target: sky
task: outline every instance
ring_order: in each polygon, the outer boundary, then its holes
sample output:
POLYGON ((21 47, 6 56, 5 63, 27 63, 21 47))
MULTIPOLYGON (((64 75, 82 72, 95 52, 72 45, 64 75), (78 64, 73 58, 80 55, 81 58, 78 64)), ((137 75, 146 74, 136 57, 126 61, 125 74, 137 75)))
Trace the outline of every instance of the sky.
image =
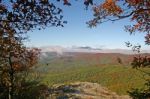
POLYGON ((29 42, 26 42, 27 46, 33 46, 37 47, 48 46, 61 46, 65 47, 80 46, 88 46, 96 48, 100 48, 119 49, 127 49, 126 45, 125 47, 125 42, 129 41, 134 44, 136 44, 138 43, 142 45, 143 49, 147 49, 149 47, 144 45, 144 34, 142 33, 136 33, 136 35, 131 35, 127 32, 125 32, 124 27, 124 25, 132 24, 131 23, 129 19, 125 19, 120 21, 116 21, 115 23, 109 22, 97 25, 97 27, 93 28, 89 28, 86 22, 93 18, 91 9, 90 7, 87 11, 84 6, 81 2, 72 0, 74 1, 72 2, 72 6, 64 6, 59 3, 58 6, 62 8, 63 10, 64 20, 66 20, 69 22, 63 26, 65 27, 46 27, 46 29, 42 30, 35 30, 31 32, 31 31, 27 34, 29 34, 29 42))

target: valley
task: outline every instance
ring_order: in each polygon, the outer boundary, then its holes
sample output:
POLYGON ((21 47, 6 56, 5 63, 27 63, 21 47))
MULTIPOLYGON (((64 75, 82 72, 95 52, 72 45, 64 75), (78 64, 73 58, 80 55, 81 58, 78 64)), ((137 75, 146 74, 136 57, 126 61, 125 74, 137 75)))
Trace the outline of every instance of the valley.
MULTIPOLYGON (((41 83, 51 86, 58 84, 68 84, 78 82, 85 82, 96 83, 101 85, 107 88, 113 92, 115 92, 120 95, 128 95, 127 91, 131 90, 133 88, 142 88, 146 78, 145 73, 140 71, 145 71, 149 72, 150 70, 149 68, 133 69, 131 65, 130 65, 132 58, 137 55, 131 55, 115 53, 77 53, 73 52, 75 53, 66 53, 63 55, 59 56, 55 53, 47 53, 48 56, 46 56, 42 57, 36 69, 36 73, 40 74, 41 79, 41 83), (118 64, 118 58, 120 58, 122 62, 118 64)), ((143 56, 146 54, 142 54, 143 56)))

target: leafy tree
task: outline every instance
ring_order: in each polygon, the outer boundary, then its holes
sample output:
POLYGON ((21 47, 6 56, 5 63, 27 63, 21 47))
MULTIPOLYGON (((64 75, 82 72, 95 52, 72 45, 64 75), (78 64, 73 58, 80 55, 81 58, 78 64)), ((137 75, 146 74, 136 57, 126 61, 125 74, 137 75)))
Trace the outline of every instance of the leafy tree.
POLYGON ((149 0, 104 0, 104 2, 98 5, 94 5, 93 10, 94 14, 94 18, 90 21, 86 23, 91 27, 95 26, 104 22, 112 21, 112 22, 123 19, 127 18, 131 21, 132 21, 134 25, 130 26, 132 25, 125 26, 126 30, 130 32, 132 35, 132 33, 137 31, 146 33, 146 37, 145 35, 146 40, 146 44, 148 44, 150 43, 149 39, 150 27, 150 4, 149 0))
POLYGON ((119 57, 117 57, 117 61, 119 64, 123 64, 122 59, 119 57))
POLYGON ((5 89, 1 92, 4 94, 8 93, 9 95, 9 99, 12 99, 14 93, 17 87, 18 89, 20 85, 21 86, 22 83, 21 83, 24 79, 26 71, 27 71, 33 66, 37 63, 39 52, 39 50, 35 48, 33 49, 28 49, 25 47, 19 42, 13 38, 8 36, 9 37, 5 37, 0 41, 2 41, 0 45, 0 59, 1 63, 0 65, 1 69, 0 71, 1 71, 0 75, 1 79, 1 83, 0 85, 5 89), (21 75, 22 74, 24 75, 21 75))
MULTIPOLYGON (((63 16, 61 14, 62 10, 56 6, 48 0, 0 0, 0 76, 1 80, 0 84, 1 90, 2 88, 0 95, 5 97, 6 98, 12 99, 14 96, 14 92, 16 88, 19 88, 19 86, 22 86, 20 81, 23 81, 24 77, 19 78, 17 77, 21 74, 27 71, 33 66, 37 63, 39 52, 39 50, 35 48, 31 49, 25 47, 23 43, 27 38, 26 32, 27 34, 27 32, 37 28, 39 29, 43 29, 47 26, 63 26, 63 23, 67 23, 64 21, 62 21, 63 16), (4 94, 7 94, 8 92, 8 97, 4 94)), ((69 4, 68 2, 64 0, 64 4, 70 5, 69 4)))
MULTIPOLYGON (((141 32, 146 33, 145 38, 145 43, 149 45, 150 43, 150 1, 148 0, 102 0, 103 2, 99 4, 96 3, 95 5, 94 1, 96 0, 84 0, 84 5, 88 6, 92 5, 93 9, 93 16, 94 18, 88 22, 86 23, 90 26, 88 27, 94 27, 98 25, 99 24, 106 22, 113 22, 127 18, 128 19, 133 22, 133 25, 129 25, 125 26, 125 29, 131 33, 131 34, 135 32, 141 32)), ((69 2, 69 0, 64 0, 65 2, 69 2)), ((61 0, 57 0, 59 1, 61 0)))
MULTIPOLYGON (((37 49, 32 49, 30 50, 23 45, 23 41, 27 39, 26 33, 36 28, 41 29, 45 28, 47 26, 63 26, 63 23, 66 23, 66 21, 62 21, 63 17, 61 14, 62 10, 61 9, 57 7, 49 0, 0 0, 0 55, 1 65, 0 63, 1 72, 0 70, 1 75, 1 79, 3 79, 1 83, 2 87, 6 86, 9 92, 9 99, 13 99, 14 76, 17 71, 18 73, 27 69, 23 67, 28 67, 33 66, 35 62, 32 63, 31 59, 32 61, 38 55, 37 53, 37 49)), ((85 0, 84 3, 88 8, 89 5, 93 5, 94 18, 90 21, 86 23, 91 27, 95 26, 104 22, 111 21, 115 21, 120 20, 126 18, 130 18, 135 24, 132 26, 125 26, 127 31, 129 31, 132 35, 132 33, 137 31, 146 33, 145 40, 146 44, 150 45, 150 4, 149 0, 104 0, 104 2, 98 5, 94 5, 94 0, 85 0)), ((63 1, 64 5, 71 5, 71 1, 70 3, 69 0, 62 0, 63 1)), ((56 1, 62 1, 58 0, 56 1)))
MULTIPOLYGON (((127 18, 128 19, 133 22, 133 25, 129 25, 125 26, 126 31, 129 31, 131 35, 132 34, 136 32, 142 32, 146 34, 145 37, 145 44, 150 45, 150 1, 148 0, 104 0, 104 2, 98 5, 95 5, 93 6, 94 18, 88 22, 86 23, 90 26, 88 27, 94 27, 98 25, 99 24, 110 21, 111 22, 113 22, 127 18)), ((132 47, 133 51, 136 51, 139 55, 135 57, 134 58, 131 64, 133 67, 137 69, 143 67, 149 67, 150 65, 150 58, 145 56, 144 57, 140 55, 140 50, 141 46, 140 45, 136 45, 134 46, 128 42, 126 43, 128 47, 132 47)), ((149 85, 150 80, 148 79, 147 78, 147 83, 145 83, 146 87, 146 89, 134 89, 131 91, 129 91, 130 96, 131 96, 135 99, 146 99, 150 97, 150 83, 149 85)), ((88 3, 92 0, 84 0, 88 2, 87 5, 87 6, 93 3, 88 3)), ((150 73, 144 72, 148 75, 150 75, 150 73)))

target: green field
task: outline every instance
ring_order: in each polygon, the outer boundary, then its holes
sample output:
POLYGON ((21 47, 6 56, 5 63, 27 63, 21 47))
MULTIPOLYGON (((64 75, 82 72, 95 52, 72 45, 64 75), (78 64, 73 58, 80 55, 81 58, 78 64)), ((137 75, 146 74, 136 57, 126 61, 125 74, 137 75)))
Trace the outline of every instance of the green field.
MULTIPOLYGON (((104 86, 105 86, 112 91, 116 92, 119 94, 127 94, 127 90, 128 91, 132 88, 142 88, 145 82, 144 77, 143 78, 144 73, 138 70, 130 68, 132 67, 130 66, 119 65, 107 64, 102 65, 98 64, 95 64, 95 62, 89 62, 78 60, 68 61, 61 59, 58 60, 54 60, 52 61, 47 65, 41 64, 39 65, 43 65, 37 68, 37 72, 39 73, 42 78, 41 82, 50 86, 56 84, 60 84, 65 83, 65 84, 78 81, 85 82, 83 81, 89 82, 98 83, 104 86)), ((150 69, 146 68, 145 69, 141 69, 141 70, 146 71, 150 71, 150 69)))

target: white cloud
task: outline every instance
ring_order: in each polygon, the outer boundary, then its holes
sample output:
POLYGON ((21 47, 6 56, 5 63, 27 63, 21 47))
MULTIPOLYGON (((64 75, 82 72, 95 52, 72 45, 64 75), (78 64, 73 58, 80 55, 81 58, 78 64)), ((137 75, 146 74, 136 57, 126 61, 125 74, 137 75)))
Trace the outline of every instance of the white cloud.
MULTIPOLYGON (((123 49, 105 49, 97 48, 93 48, 89 46, 79 46, 69 47, 55 46, 46 46, 44 47, 40 47, 41 50, 42 48, 42 52, 55 52, 60 55, 61 55, 65 52, 81 52, 96 53, 115 53, 130 54, 135 54, 136 52, 131 51, 133 50, 123 49)), ((150 50, 142 50, 141 53, 150 53, 150 50)))

